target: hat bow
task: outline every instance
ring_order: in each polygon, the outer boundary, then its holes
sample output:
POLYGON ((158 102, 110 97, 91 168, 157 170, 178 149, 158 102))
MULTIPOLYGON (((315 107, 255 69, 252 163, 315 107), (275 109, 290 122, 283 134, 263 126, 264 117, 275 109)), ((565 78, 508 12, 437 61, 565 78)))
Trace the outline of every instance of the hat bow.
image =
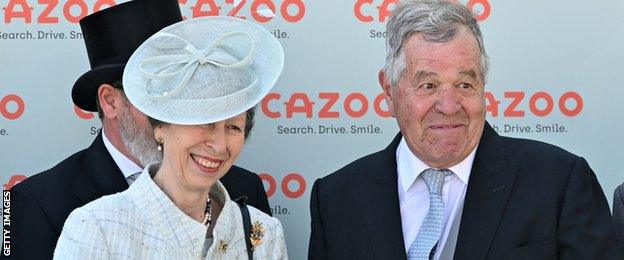
MULTIPOLYGON (((217 67, 233 69, 245 66, 251 64, 254 47, 254 43, 253 39, 248 33, 240 31, 235 31, 222 34, 209 45, 205 49, 199 50, 188 41, 174 34, 160 32, 154 35, 156 42, 159 38, 167 42, 167 38, 178 40, 185 44, 183 48, 172 48, 177 53, 183 54, 168 54, 151 57, 144 60, 140 65, 140 71, 150 80, 154 79, 163 80, 175 78, 182 74, 183 76, 179 83, 171 90, 156 94, 150 94, 147 88, 150 84, 145 83, 146 93, 150 98, 159 99, 170 97, 180 92, 190 79, 200 65, 209 64, 217 67), (250 41, 251 47, 248 53, 242 58, 237 57, 235 50, 228 46, 222 44, 224 41, 237 36, 244 36, 250 41)), ((249 85, 253 85, 255 82, 249 85)))

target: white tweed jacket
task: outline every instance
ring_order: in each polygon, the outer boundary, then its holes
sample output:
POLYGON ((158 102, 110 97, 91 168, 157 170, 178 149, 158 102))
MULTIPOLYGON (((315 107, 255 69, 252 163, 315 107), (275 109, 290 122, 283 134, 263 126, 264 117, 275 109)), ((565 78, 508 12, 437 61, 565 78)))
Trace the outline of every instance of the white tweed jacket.
MULTIPOLYGON (((218 181, 211 190, 211 197, 225 203, 213 231, 213 241, 207 252, 206 256, 202 258, 202 252, 206 238, 207 228, 181 211, 153 181, 150 173, 154 173, 158 165, 152 164, 147 167, 129 189, 123 192, 103 197, 73 211, 65 223, 54 253, 54 259, 232 259, 248 259, 241 213, 237 204, 231 200, 223 185, 218 181)), ((279 221, 250 206, 248 206, 252 224, 257 224, 265 230, 253 252, 254 259, 288 259, 282 226, 279 221)))

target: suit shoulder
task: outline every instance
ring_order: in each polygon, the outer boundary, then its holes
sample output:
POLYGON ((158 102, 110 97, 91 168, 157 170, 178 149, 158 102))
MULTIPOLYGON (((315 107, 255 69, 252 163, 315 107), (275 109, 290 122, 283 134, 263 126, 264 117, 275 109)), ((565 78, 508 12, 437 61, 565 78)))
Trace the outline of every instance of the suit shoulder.
POLYGON ((234 175, 241 178, 255 179, 259 179, 259 176, 255 173, 241 167, 239 167, 235 165, 233 165, 228 173, 234 175))
POLYGON ((233 164, 230 170, 230 171, 234 172, 238 174, 251 175, 256 175, 256 174, 244 168, 234 165, 233 164))
POLYGON ((505 137, 501 137, 504 147, 511 152, 512 155, 515 156, 522 161, 541 162, 546 161, 551 161, 561 163, 567 163, 574 164, 580 157, 562 148, 552 144, 534 140, 505 137))
POLYGON ((255 173, 238 166, 233 165, 227 173, 220 179, 222 183, 228 187, 235 185, 255 185, 262 182, 261 181, 260 177, 255 173))
POLYGON ((389 159, 382 155, 386 150, 382 150, 380 151, 366 155, 353 161, 345 166, 334 172, 326 176, 319 179, 318 180, 319 183, 323 183, 325 185, 343 185, 351 183, 354 179, 357 176, 367 169, 373 168, 373 166, 383 161, 389 159))
POLYGON ((619 197, 624 198, 624 183, 621 184, 616 188, 614 193, 618 196, 621 196, 619 197))
POLYGON ((68 157, 53 167, 47 170, 29 177, 15 186, 10 190, 14 193, 22 193, 26 192, 35 197, 41 197, 60 196, 63 194, 67 194, 70 190, 71 182, 80 172, 80 165, 85 153, 85 150, 81 150, 68 157))

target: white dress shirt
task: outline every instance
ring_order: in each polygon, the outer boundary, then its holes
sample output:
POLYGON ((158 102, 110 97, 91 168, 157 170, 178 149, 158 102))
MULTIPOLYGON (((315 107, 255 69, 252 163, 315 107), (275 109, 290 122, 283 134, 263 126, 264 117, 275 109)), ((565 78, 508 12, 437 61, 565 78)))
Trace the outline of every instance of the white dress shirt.
MULTIPOLYGON (((420 177, 420 173, 429 168, 433 168, 428 166, 412 153, 407 144, 405 138, 402 138, 396 152, 398 176, 398 191, 404 240, 406 252, 409 250, 411 244, 415 239, 429 209, 429 192, 424 180, 420 177)), ((438 249, 435 254, 433 259, 439 259, 448 237, 454 218, 464 201, 470 174, 476 152, 476 147, 467 158, 458 164, 449 168, 454 174, 449 176, 445 177, 442 191, 442 195, 445 207, 444 214, 444 228, 436 248, 438 249)))
POLYGON ((102 136, 104 144, 109 153, 118 167, 121 171, 127 181, 129 185, 133 182, 128 181, 128 177, 136 173, 142 172, 143 168, 142 168, 124 155, 110 142, 102 128, 102 136))

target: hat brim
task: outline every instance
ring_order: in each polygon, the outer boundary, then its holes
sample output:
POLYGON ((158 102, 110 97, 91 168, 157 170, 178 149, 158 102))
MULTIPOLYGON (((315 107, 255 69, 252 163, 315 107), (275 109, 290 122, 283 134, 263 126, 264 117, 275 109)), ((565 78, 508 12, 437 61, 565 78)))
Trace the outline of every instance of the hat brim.
MULTIPOLYGON (((148 96, 147 87, 149 80, 140 69, 144 60, 155 55, 159 55, 163 48, 152 48, 147 46, 159 35, 152 36, 136 50, 129 60, 124 71, 123 82, 126 95, 133 106, 145 114, 160 121, 173 124, 188 125, 201 125, 221 121, 238 115, 253 107, 261 101, 274 86, 280 75, 284 64, 284 54, 282 46, 276 38, 262 26, 239 18, 214 16, 189 19, 164 28, 161 32, 172 34, 182 33, 186 38, 193 32, 196 37, 196 41, 207 34, 195 32, 201 29, 206 30, 213 28, 225 28, 229 31, 240 31, 248 33, 254 42, 263 43, 260 45, 256 45, 251 58, 252 62, 250 74, 256 77, 256 82, 241 90, 223 96, 206 99, 192 99, 171 97, 163 98, 153 98, 148 96)), ((211 66, 211 64, 205 64, 200 66, 211 66)), ((213 38, 219 37, 213 34, 213 38)), ((172 84, 171 89, 176 85, 172 84)))
POLYGON ((98 89, 100 85, 107 83, 109 84, 122 79, 123 71, 126 63, 118 63, 116 64, 109 64, 94 68, 85 73, 77 79, 72 89, 72 99, 74 104, 81 109, 88 111, 95 112, 97 111, 96 101, 98 89))

